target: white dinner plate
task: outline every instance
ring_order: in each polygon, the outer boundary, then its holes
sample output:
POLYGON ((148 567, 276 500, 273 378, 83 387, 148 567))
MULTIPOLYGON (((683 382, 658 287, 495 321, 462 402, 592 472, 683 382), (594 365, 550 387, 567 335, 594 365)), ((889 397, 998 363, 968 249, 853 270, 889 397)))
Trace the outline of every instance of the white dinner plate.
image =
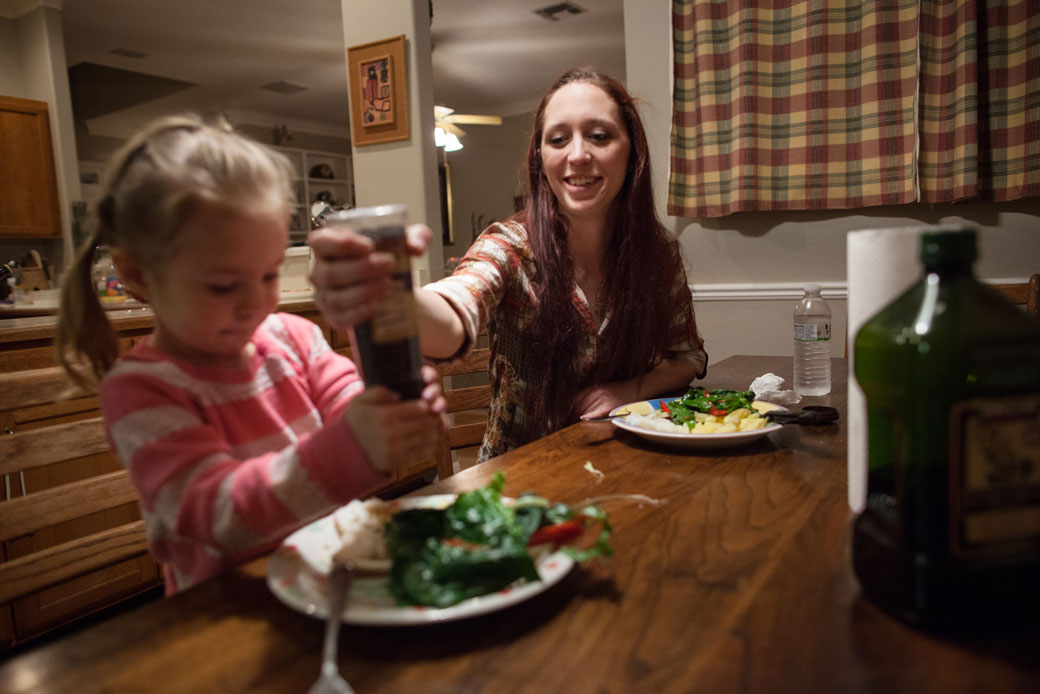
MULTIPOLYGON (((760 429, 740 432, 699 434, 657 431, 628 422, 624 416, 611 420, 615 426, 643 438, 663 445, 686 448, 709 449, 732 447, 747 444, 765 437, 783 427, 779 423, 770 423, 760 429)), ((668 402, 679 398, 665 398, 631 403, 617 407, 609 413, 613 415, 623 412, 639 414, 648 414, 659 409, 661 401, 668 402)), ((754 401, 753 406, 762 412, 774 409, 785 409, 778 405, 760 401, 754 401)))
MULTIPOLYGON (((543 592, 564 578, 574 565, 573 559, 562 551, 557 551, 535 561, 541 581, 512 585, 491 594, 468 599, 449 607, 403 606, 397 604, 389 589, 386 575, 354 575, 348 604, 342 617, 344 623, 376 626, 413 625, 451 621, 496 611, 521 602, 543 592)), ((273 594, 286 605, 302 613, 323 619, 327 616, 326 589, 332 554, 338 545, 337 532, 330 514, 298 530, 285 539, 269 560, 267 570, 267 583, 273 594)), ((455 500, 455 494, 395 499, 388 503, 393 511, 415 508, 445 508, 455 500)))

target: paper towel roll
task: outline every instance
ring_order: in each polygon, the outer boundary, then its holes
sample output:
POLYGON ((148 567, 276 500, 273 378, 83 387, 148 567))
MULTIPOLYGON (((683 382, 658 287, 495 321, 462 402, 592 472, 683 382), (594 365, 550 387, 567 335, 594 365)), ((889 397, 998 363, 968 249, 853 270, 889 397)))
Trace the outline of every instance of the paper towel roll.
POLYGON ((853 511, 858 512, 865 508, 867 491, 867 419, 865 396, 854 377, 854 339, 862 325, 920 278, 922 270, 920 262, 920 235, 924 227, 912 228, 877 229, 849 232, 847 236, 848 326, 849 353, 848 362, 848 500, 853 511))

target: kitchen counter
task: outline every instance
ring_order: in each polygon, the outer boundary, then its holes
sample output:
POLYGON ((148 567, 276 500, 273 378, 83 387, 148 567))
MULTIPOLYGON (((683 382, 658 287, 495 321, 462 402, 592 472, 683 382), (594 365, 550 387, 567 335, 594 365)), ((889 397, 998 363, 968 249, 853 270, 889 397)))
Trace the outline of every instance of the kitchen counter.
MULTIPOLYGON (((11 316, 0 309, 0 373, 54 366, 53 342, 58 320, 56 306, 49 315, 11 316)), ((151 333, 154 326, 154 313, 150 307, 134 302, 137 307, 129 308, 123 303, 120 308, 110 308, 106 313, 120 340, 121 349, 128 349, 137 340, 151 333)), ((347 338, 329 329, 321 319, 311 290, 283 291, 277 310, 302 315, 321 325, 332 347, 347 349, 347 338)))
MULTIPOLYGON (((0 343, 52 338, 57 324, 57 300, 49 299, 16 307, 6 306, 0 307, 0 343)), ((107 315, 117 331, 152 326, 154 315, 152 308, 133 300, 129 300, 125 303, 105 308, 107 315)), ((316 310, 312 290, 283 291, 278 310, 296 313, 309 310, 316 310)))

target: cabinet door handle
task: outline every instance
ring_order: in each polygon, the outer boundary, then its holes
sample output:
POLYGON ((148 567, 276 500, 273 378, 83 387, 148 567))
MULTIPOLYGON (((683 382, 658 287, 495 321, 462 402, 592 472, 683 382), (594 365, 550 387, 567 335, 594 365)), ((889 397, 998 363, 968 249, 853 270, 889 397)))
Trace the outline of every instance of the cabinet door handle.
POLYGON ((9 427, 4 427, 4 434, 13 434, 15 433, 13 429, 9 427))

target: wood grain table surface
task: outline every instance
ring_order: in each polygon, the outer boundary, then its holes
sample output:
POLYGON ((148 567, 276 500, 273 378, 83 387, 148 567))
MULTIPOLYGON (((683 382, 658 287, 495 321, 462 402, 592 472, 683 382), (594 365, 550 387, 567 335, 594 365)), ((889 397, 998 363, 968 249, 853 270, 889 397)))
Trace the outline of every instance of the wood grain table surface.
MULTIPOLYGON (((464 693, 877 692, 1040 692, 1039 639, 1035 630, 1002 636, 947 638, 920 632, 886 615, 862 598, 850 562, 850 513, 846 488, 846 361, 834 360, 834 388, 831 395, 804 399, 801 404, 830 404, 843 413, 839 423, 820 427, 788 426, 748 446, 711 451, 662 448, 605 423, 581 423, 416 492, 420 494, 464 491, 486 483, 497 469, 505 471, 507 496, 530 490, 566 502, 612 493, 644 494, 668 502, 661 506, 616 501, 607 505, 614 527, 615 557, 578 566, 560 583, 532 599, 500 611, 452 623, 406 627, 343 627, 340 643, 340 669, 358 693, 464 693), (586 460, 605 475, 601 482, 585 468, 586 460)), ((318 676, 323 624, 288 607, 273 596, 265 584, 266 557, 172 598, 155 601, 15 652, 0 664, 0 692, 305 692, 318 676)), ((738 356, 711 366, 704 386, 745 389, 756 376, 771 371, 791 381, 791 358, 738 356)))

